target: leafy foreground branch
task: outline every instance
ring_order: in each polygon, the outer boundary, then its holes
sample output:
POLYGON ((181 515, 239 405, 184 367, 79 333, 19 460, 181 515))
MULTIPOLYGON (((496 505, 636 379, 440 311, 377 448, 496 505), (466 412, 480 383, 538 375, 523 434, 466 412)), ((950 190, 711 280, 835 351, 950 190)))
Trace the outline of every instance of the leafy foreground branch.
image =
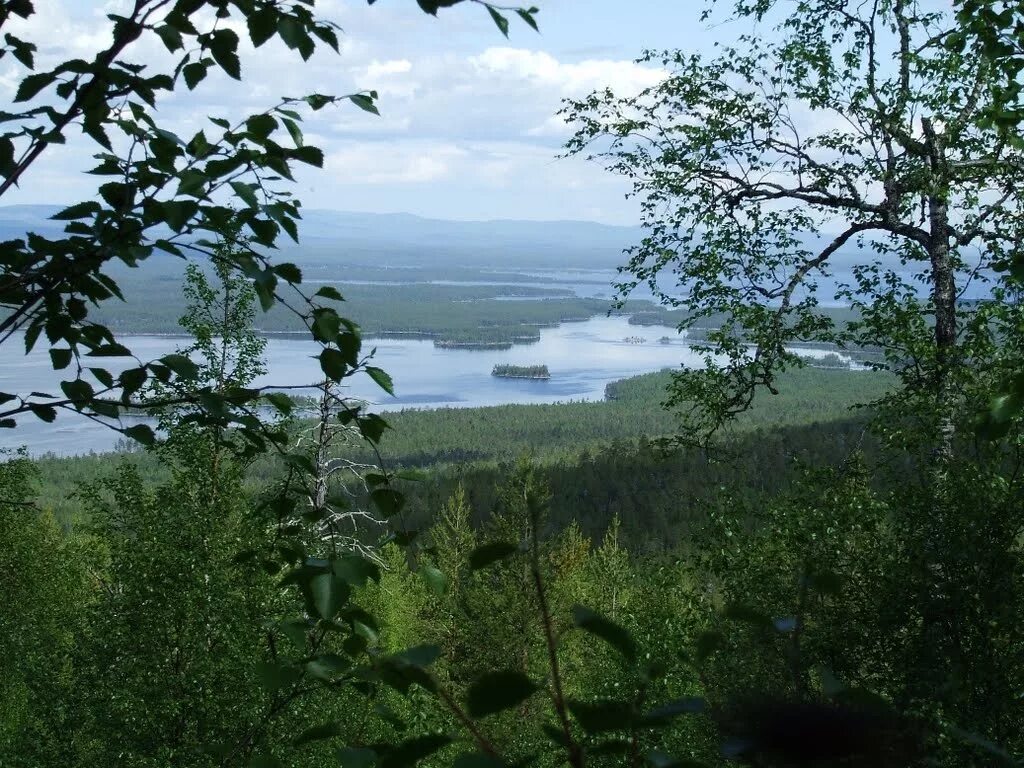
MULTIPOLYGON (((268 255, 284 235, 298 243, 301 204, 289 191, 298 166, 323 166, 323 151, 305 141, 301 126, 307 116, 329 106, 350 105, 377 115, 377 92, 368 91, 336 96, 317 93, 285 98, 263 110, 240 118, 209 116, 207 125, 191 135, 179 135, 158 124, 159 106, 172 95, 196 91, 213 71, 241 81, 244 46, 235 29, 245 29, 255 50, 276 39, 306 62, 320 45, 339 53, 339 26, 316 15, 314 3, 137 0, 122 13, 108 14, 110 41, 90 58, 71 59, 37 72, 38 42, 25 36, 36 10, 31 0, 19 0, 0 7, 0 26, 5 30, 0 55, 17 68, 18 85, 12 105, 3 113, 0 137, 0 200, 29 178, 42 157, 80 131, 95 148, 92 176, 99 179, 96 194, 55 214, 64 234, 56 237, 33 232, 0 244, 0 344, 23 344, 27 353, 45 342, 55 371, 64 371, 59 392, 0 392, 0 428, 10 429, 27 416, 53 423, 60 411, 75 411, 149 445, 155 437, 146 425, 123 426, 122 413, 152 406, 139 396, 150 385, 169 385, 195 376, 191 361, 177 354, 143 362, 105 325, 89 317, 97 305, 124 298, 109 269, 116 262, 139 268, 158 252, 194 262, 206 262, 252 281, 264 312, 276 304, 290 311, 321 347, 320 362, 325 376, 336 383, 363 367, 358 326, 337 313, 338 290, 326 286, 311 294, 301 289, 302 273, 293 263, 276 263, 268 255), (167 65, 137 65, 138 50, 151 43, 167 50, 167 65)), ((180 395, 177 403, 193 405, 193 422, 238 429, 254 454, 284 439, 240 406, 253 403, 260 393, 237 387, 229 392, 198 391, 180 395)), ((508 11, 536 30, 536 8, 508 8, 472 0, 485 8, 504 35, 509 33, 508 11)), ((420 10, 432 14, 459 2, 420 0, 420 10)))

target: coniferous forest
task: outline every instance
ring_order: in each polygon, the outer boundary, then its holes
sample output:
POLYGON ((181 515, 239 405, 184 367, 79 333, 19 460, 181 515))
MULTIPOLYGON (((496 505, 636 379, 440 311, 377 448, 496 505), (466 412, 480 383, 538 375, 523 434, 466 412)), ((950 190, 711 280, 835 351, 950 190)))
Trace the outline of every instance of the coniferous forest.
MULTIPOLYGON (((97 50, 61 61, 31 0, 0 3, 11 102, 0 120, 0 199, 54 172, 48 160, 64 144, 91 159, 86 194, 0 242, 0 344, 44 365, 53 385, 27 389, 18 366, 0 372, 0 491, 0 768, 123 766, 127 768, 408 768, 831 766, 907 768, 1024 765, 1024 307, 1019 299, 1024 273, 1024 6, 999 0, 712 2, 692 17, 731 36, 708 51, 647 50, 636 63, 659 75, 636 94, 607 87, 562 102, 563 152, 626 184, 639 209, 637 236, 620 256, 615 299, 580 295, 531 273, 512 286, 489 279, 516 257, 500 248, 471 263, 352 265, 303 240, 302 180, 332 168, 310 123, 322 112, 380 116, 389 92, 313 93, 252 106, 251 114, 220 114, 202 88, 223 78, 246 85, 246 58, 275 45, 298 67, 347 52, 343 29, 315 2, 140 0, 112 11, 97 50), (397 385, 366 339, 407 333, 462 355, 538 341, 542 329, 608 312, 628 313, 635 328, 677 323, 680 333, 649 344, 691 355, 688 365, 613 381, 599 401, 380 411, 346 389, 357 374, 392 395, 397 385), (58 457, 18 448, 25 425, 39 421, 56 430, 73 418, 121 435, 118 451, 58 457), (318 382, 265 387, 267 328, 294 332, 318 360, 318 382), (145 360, 131 332, 174 328, 178 351, 145 360), (158 106, 195 99, 193 124, 167 123, 158 106), (410 284, 383 278, 423 270, 410 284)), ((440 26, 479 16, 497 42, 544 29, 544 9, 471 0, 416 0, 381 19, 436 17, 440 26)), ((496 364, 501 385, 555 388, 566 360, 496 364)), ((625 360, 648 346, 646 336, 612 340, 625 360)))

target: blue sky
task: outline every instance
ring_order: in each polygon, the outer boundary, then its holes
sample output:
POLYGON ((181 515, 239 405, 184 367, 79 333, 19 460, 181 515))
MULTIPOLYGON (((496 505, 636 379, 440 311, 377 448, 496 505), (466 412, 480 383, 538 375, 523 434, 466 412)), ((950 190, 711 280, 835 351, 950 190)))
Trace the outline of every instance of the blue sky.
MULTIPOLYGON (((306 64, 277 43, 243 53, 243 84, 214 76, 192 94, 183 92, 161 102, 158 117, 169 128, 186 133, 197 131, 208 114, 236 118, 274 103, 279 95, 297 96, 308 92, 343 93, 370 87, 380 91, 381 119, 350 109, 324 110, 305 126, 311 141, 326 150, 326 169, 301 175, 296 193, 308 207, 377 212, 408 212, 430 217, 460 219, 582 219, 621 224, 637 223, 636 203, 624 199, 625 183, 578 159, 555 159, 568 132, 554 116, 563 98, 579 96, 610 83, 623 94, 657 82, 660 71, 632 63, 645 47, 707 50, 714 39, 734 37, 738 30, 699 23, 701 0, 538 0, 541 34, 514 22, 509 41, 502 37, 482 8, 464 4, 431 18, 419 12, 412 0, 381 0, 371 8, 362 0, 321 0, 316 7, 344 28, 342 55, 323 52, 306 64)), ((86 56, 107 38, 105 12, 116 11, 122 0, 97 4, 76 0, 37 0, 38 15, 24 32, 45 42, 40 53, 43 64, 69 56, 86 56)), ((70 202, 89 194, 88 145, 72 140, 65 147, 53 148, 11 202, 70 202)), ((158 66, 170 60, 155 41, 140 41, 135 59, 158 66)), ((0 87, 12 94, 18 70, 5 59, 0 72, 0 87)))

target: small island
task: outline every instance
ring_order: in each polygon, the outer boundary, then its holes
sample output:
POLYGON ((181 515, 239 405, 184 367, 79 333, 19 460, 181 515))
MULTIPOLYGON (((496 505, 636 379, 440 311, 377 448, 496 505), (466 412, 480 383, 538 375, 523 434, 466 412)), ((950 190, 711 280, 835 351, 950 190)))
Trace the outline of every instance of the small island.
POLYGON ((521 378, 543 380, 547 380, 551 378, 547 365, 520 366, 505 364, 496 364, 492 370, 492 376, 507 378, 521 378))

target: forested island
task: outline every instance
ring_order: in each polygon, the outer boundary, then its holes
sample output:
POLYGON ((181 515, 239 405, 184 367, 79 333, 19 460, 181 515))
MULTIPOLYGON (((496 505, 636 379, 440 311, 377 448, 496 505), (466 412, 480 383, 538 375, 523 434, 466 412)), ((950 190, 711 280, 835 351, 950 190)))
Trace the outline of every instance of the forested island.
POLYGON ((546 380, 551 378, 547 365, 539 365, 525 366, 505 364, 496 364, 492 370, 492 376, 503 378, 516 378, 537 379, 546 380))

